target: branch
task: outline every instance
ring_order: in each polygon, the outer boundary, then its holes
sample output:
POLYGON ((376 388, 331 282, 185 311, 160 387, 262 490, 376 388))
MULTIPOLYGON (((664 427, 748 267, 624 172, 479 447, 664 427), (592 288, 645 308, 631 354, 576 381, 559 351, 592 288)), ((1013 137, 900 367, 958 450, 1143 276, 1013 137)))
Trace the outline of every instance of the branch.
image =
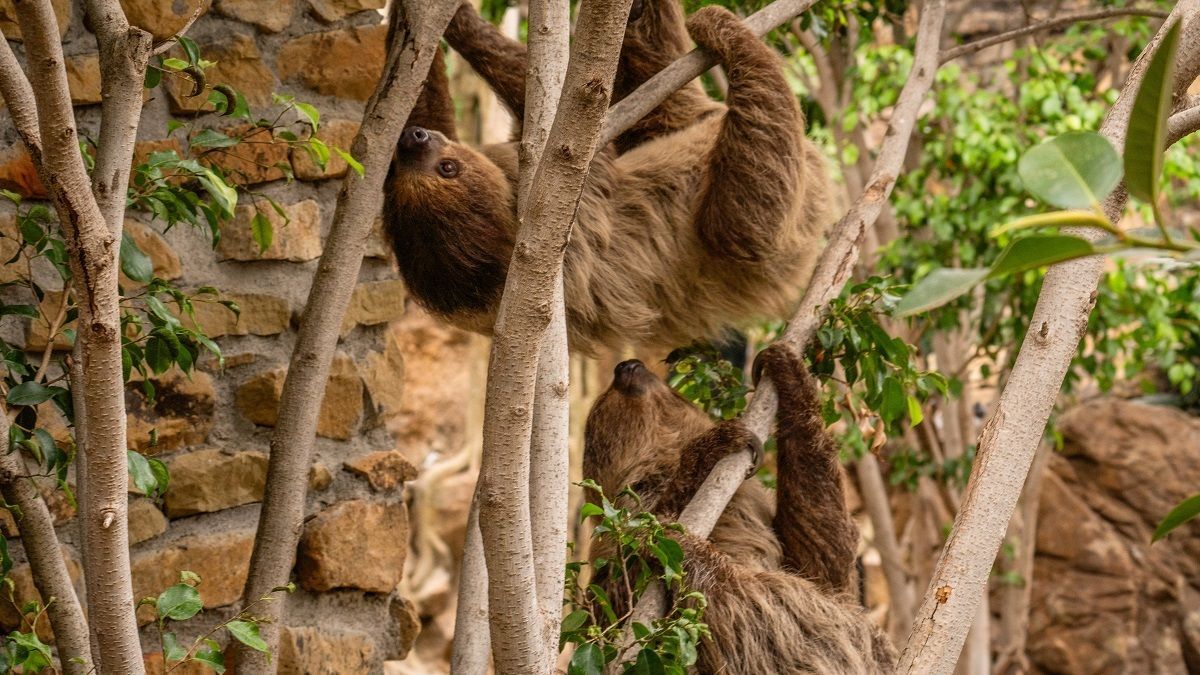
MULTIPOLYGON (((636 90, 611 108, 600 136, 601 146, 606 145, 647 115, 673 93, 717 64, 718 59, 699 49, 694 49, 646 81, 636 90)), ((818 0, 776 0, 746 19, 745 24, 757 36, 762 37, 771 30, 809 9, 818 0)))
POLYGON ((0 92, 8 109, 16 131, 25 145, 40 179, 46 184, 42 160, 42 145, 37 116, 37 106, 32 88, 7 40, 0 38, 0 92))
POLYGON ((890 602, 889 612, 893 628, 892 635, 901 639, 907 636, 911 626, 915 603, 914 595, 897 541, 892 514, 885 484, 878 462, 874 454, 868 452, 855 464, 862 499, 869 515, 874 533, 874 546, 880 555, 882 568, 888 585, 890 602))
POLYGON ((1023 37, 1032 34, 1082 22, 1130 16, 1165 18, 1169 16, 1167 12, 1150 8, 1117 7, 1113 8, 1075 13, 1049 19, 942 51, 939 55, 939 65, 966 55, 973 54, 989 47, 1023 37))
POLYGON ((49 0, 27 0, 15 4, 27 52, 31 80, 39 83, 34 93, 42 150, 42 177, 54 203, 68 247, 72 278, 80 308, 78 335, 85 379, 81 388, 90 417, 87 421, 88 500, 84 521, 86 560, 103 573, 87 580, 89 620, 103 638, 96 670, 142 675, 144 668, 132 603, 127 524, 127 452, 116 249, 116 239, 111 233, 93 193, 79 150, 57 22, 49 0))
MULTIPOLYGON (((364 176, 348 171, 340 192, 333 223, 309 293, 278 406, 278 421, 272 434, 266 487, 247 581, 243 591, 243 605, 250 604, 288 581, 303 523, 308 471, 311 463, 317 421, 342 320, 357 281, 371 225, 382 206, 384 183, 393 151, 430 68, 437 43, 460 0, 395 1, 388 31, 395 31, 397 39, 391 41, 381 79, 365 108, 363 121, 350 151, 364 166, 364 176)), ((230 652, 241 673, 273 673, 275 668, 263 654, 236 643, 230 652)), ((264 625, 263 636, 273 654, 278 650, 280 603, 270 603, 255 611, 276 620, 264 625)))
POLYGON ((555 637, 541 635, 535 584, 529 501, 530 458, 525 449, 532 434, 539 355, 555 316, 555 300, 561 301, 563 256, 588 168, 599 145, 598 138, 607 110, 631 0, 586 0, 582 5, 562 93, 546 147, 555 149, 538 163, 495 324, 488 382, 484 429, 484 450, 480 476, 480 523, 488 575, 491 637, 497 674, 504 675, 545 672, 544 641, 555 637))
POLYGON ((20 453, 10 446, 9 437, 10 422, 4 406, 0 403, 0 440, 5 446, 0 458, 0 492, 8 504, 17 505, 21 515, 16 519, 25 553, 30 565, 34 581, 49 615, 63 672, 69 675, 83 675, 91 671, 91 658, 87 624, 64 560, 51 516, 46 504, 31 479, 20 478, 25 472, 20 453))
MULTIPOLYGON (((949 538, 941 554, 898 666, 897 672, 941 675, 952 672, 966 635, 982 599, 993 564, 1066 373, 1085 331, 1105 261, 1100 255, 1052 266, 1045 277, 1028 332, 995 410, 982 429, 970 479, 949 538)), ((1099 130, 1120 150, 1126 134, 1133 101, 1151 57, 1166 32, 1162 28, 1134 64, 1121 95, 1099 130)), ((1181 0, 1172 11, 1171 17, 1187 21, 1178 50, 1180 64, 1174 84, 1176 91, 1183 91, 1191 82, 1178 75, 1194 72, 1200 51, 1200 0, 1181 0)), ((1104 203, 1110 222, 1117 222, 1124 210, 1128 194, 1119 188, 1104 203)), ((1104 233, 1094 228, 1076 232, 1093 240, 1104 233)))
POLYGON ((1172 145, 1187 136, 1200 130, 1200 102, 1196 105, 1185 109, 1172 115, 1168 120, 1166 139, 1167 146, 1172 145))
MULTIPOLYGON (((818 327, 830 300, 836 296, 853 270, 866 229, 877 219, 894 185, 905 155, 920 105, 931 87, 937 68, 937 57, 946 0, 927 0, 921 14, 912 69, 895 105, 886 135, 867 188, 847 213, 833 228, 826 248, 795 314, 781 340, 800 347, 808 343, 818 327)), ((706 538, 753 466, 753 459, 748 452, 738 452, 725 457, 717 463, 680 516, 679 522, 688 532, 706 538)), ((760 439, 768 438, 778 404, 776 393, 768 378, 759 383, 743 421, 760 439)), ((665 610, 665 596, 662 584, 654 584, 646 590, 630 621, 648 624, 665 610)))
POLYGON ((161 43, 153 46, 150 53, 152 55, 159 55, 171 49, 178 41, 178 39, 186 34, 197 20, 203 15, 206 9, 206 3, 199 1, 193 13, 181 28, 176 31, 176 33, 165 40, 161 43))

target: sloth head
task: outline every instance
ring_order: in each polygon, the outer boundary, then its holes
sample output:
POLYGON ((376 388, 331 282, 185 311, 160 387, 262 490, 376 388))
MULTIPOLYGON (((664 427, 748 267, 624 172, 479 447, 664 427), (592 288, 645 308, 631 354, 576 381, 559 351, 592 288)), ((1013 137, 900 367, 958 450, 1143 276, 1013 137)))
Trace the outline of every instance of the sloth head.
POLYGON ((638 360, 629 360, 616 365, 612 385, 594 402, 585 426, 584 477, 597 480, 611 499, 626 485, 634 485, 642 479, 655 477, 678 461, 679 453, 687 442, 713 425, 707 415, 680 395, 638 360))
POLYGON ((386 187, 385 230, 392 244, 402 277, 417 300, 427 308, 442 315, 488 310, 497 300, 502 289, 516 228, 513 182, 515 178, 515 152, 502 146, 482 152, 449 139, 443 133, 411 125, 402 132, 389 172, 386 187), (502 169, 501 163, 508 163, 511 154, 512 172, 502 169))

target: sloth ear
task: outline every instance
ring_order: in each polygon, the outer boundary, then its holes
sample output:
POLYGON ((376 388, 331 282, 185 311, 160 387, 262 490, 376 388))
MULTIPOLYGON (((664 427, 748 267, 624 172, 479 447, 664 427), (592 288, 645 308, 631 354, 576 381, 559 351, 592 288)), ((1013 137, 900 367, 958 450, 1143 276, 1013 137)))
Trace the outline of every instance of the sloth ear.
POLYGON ((422 88, 421 93, 405 126, 420 126, 426 129, 439 131, 451 141, 457 141, 453 103, 445 70, 445 62, 442 48, 440 44, 435 51, 429 74, 422 88))

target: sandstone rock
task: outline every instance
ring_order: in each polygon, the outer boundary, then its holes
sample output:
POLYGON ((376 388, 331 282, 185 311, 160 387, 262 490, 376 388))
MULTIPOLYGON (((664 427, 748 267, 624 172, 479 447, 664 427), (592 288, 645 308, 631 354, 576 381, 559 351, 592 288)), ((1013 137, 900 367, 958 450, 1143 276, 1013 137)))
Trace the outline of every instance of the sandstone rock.
MULTIPOLYGON (((221 299, 236 302, 241 311, 240 316, 236 315, 225 306, 217 302, 194 302, 195 322, 185 316, 183 320, 186 325, 199 328, 210 337, 215 338, 230 335, 252 335, 267 336, 282 333, 289 327, 291 314, 287 300, 274 295, 254 293, 222 293, 221 299)), ((234 367, 228 359, 225 367, 234 367)))
MULTIPOLYGON (((59 315, 59 311, 62 305, 63 295, 62 291, 45 291, 43 298, 39 304, 41 316, 35 319, 29 319, 26 323, 26 338, 25 349, 32 351, 41 351, 45 349, 50 338, 51 322, 59 315)), ((57 351, 69 351, 72 347, 73 343, 62 330, 61 322, 55 329, 54 343, 53 348, 57 351)), ((74 329, 74 323, 67 326, 74 329)))
POLYGON ((331 486, 333 478, 331 473, 326 466, 318 462, 312 465, 309 472, 308 483, 310 491, 323 491, 327 489, 331 486))
POLYGON ((101 102, 101 87, 99 57, 97 53, 69 57, 65 58, 65 64, 69 89, 73 105, 87 105, 101 102))
POLYGON ((370 453, 344 463, 344 467, 351 472, 365 478, 373 489, 382 491, 391 490, 405 482, 413 480, 418 476, 418 469, 404 457, 402 453, 394 451, 379 451, 370 453))
POLYGON ((165 496, 166 513, 172 519, 199 513, 205 513, 261 501, 265 484, 268 461, 266 455, 255 452, 241 452, 230 455, 215 449, 205 449, 173 457, 169 464, 170 476, 170 487, 165 496))
POLYGON ((380 76, 385 56, 384 41, 387 27, 378 25, 310 34, 296 38, 284 44, 277 59, 281 80, 297 78, 307 87, 321 94, 364 101, 371 95, 380 76))
POLYGON ((382 221, 382 217, 377 217, 373 224, 371 232, 368 238, 366 246, 365 257, 390 260, 393 255, 392 250, 383 232, 382 221))
POLYGON ((281 628, 281 635, 278 658, 278 675, 302 675, 356 673, 374 672, 378 665, 375 642, 369 636, 361 632, 332 630, 328 627, 304 627, 286 626, 281 628))
POLYGON ((217 252, 222 260, 252 261, 261 260, 282 260, 301 262, 318 258, 322 253, 320 211, 318 203, 312 199, 281 205, 290 220, 286 222, 269 206, 262 204, 262 211, 257 211, 253 205, 237 206, 234 221, 224 226, 217 252), (257 212, 262 212, 274 228, 272 244, 260 254, 259 245, 252 239, 251 222, 257 212))
MULTIPOLYGON (((129 233, 137 245, 151 260, 153 264, 153 275, 166 280, 175 280, 182 276, 182 266, 178 255, 160 234, 151 227, 131 219, 126 219, 124 223, 125 231, 129 233)), ((126 287, 140 285, 121 274, 121 283, 126 287)))
POLYGON ((432 499, 435 516, 432 520, 437 537, 446 543, 451 552, 451 559, 460 560, 465 539, 467 519, 477 479, 477 472, 463 471, 442 481, 436 491, 429 492, 429 498, 432 499))
POLYGON ((399 636, 399 652, 394 656, 399 659, 405 658, 408 654, 420 633, 421 627, 421 622, 414 603, 398 596, 392 598, 389 604, 389 614, 396 626, 399 636))
POLYGON ((383 352, 368 352, 366 366, 363 371, 364 380, 377 421, 386 425, 397 417, 403 408, 405 371, 404 357, 398 337, 394 331, 389 331, 385 334, 383 352))
MULTIPOLYGON (((128 510, 129 543, 132 545, 146 541, 162 534, 167 530, 168 520, 150 499, 135 499, 130 502, 128 510)), ((175 490, 174 479, 174 474, 171 479, 171 490, 175 490)))
MULTIPOLYGON (((15 42, 23 41, 12 0, 0 0, 0 30, 6 38, 15 42)), ((52 0, 51 4, 57 21, 60 40, 66 33, 71 23, 73 0, 52 0)))
MULTIPOLYGON (((284 140, 275 138, 265 129, 252 130, 250 126, 242 125, 221 129, 220 132, 228 136, 241 138, 243 142, 233 151, 228 153, 215 152, 204 155, 200 161, 204 165, 221 168, 232 183, 243 186, 247 186, 286 178, 285 169, 288 165, 289 146, 284 140)), ((261 205, 263 212, 274 212, 264 201, 261 205)))
POLYGON ((398 318, 404 314, 406 290, 403 282, 399 280, 386 280, 360 283, 355 287, 340 331, 343 338, 357 325, 371 326, 388 322, 398 318))
POLYGON ((22 144, 18 142, 0 151, 0 187, 17 193, 26 198, 46 199, 48 194, 39 177, 28 153, 22 144))
MULTIPOLYGON (((198 43, 202 57, 218 64, 204 71, 207 84, 227 84, 243 94, 250 105, 255 106, 271 104, 271 94, 276 88, 276 77, 264 63, 256 42, 250 37, 242 35, 232 35, 213 42, 198 43)), ((211 111, 215 108, 209 104, 206 93, 192 98, 188 96, 194 86, 187 76, 173 77, 167 77, 165 82, 170 98, 172 112, 178 113, 211 111)), ((155 4, 158 0, 146 0, 155 4)))
MULTIPOLYGON (((22 621, 18 608, 31 601, 38 601, 44 605, 44 600, 38 591, 34 582, 31 567, 27 562, 13 566, 7 577, 12 581, 13 602, 8 602, 8 589, 5 590, 5 602, 0 603, 0 629, 7 631, 18 629, 22 621)), ((75 552, 64 544, 61 548, 62 556, 66 563, 67 571, 78 595, 80 591, 80 581, 82 574, 82 569, 75 552)), ((37 623, 37 634, 44 641, 52 640, 53 634, 48 621, 42 620, 37 623)))
POLYGON ((266 31, 276 33, 285 29, 291 22, 294 11, 295 0, 276 0, 272 2, 264 2, 260 0, 218 0, 216 10, 222 14, 238 20, 252 24, 266 31))
POLYGON ((311 591, 327 591, 336 588, 355 588, 369 592, 390 593, 400 582, 407 553, 408 525, 406 506, 402 503, 384 503, 361 500, 353 500, 334 504, 306 523, 298 551, 297 573, 301 586, 311 591))
MULTIPOLYGON (((317 166, 307 151, 301 148, 293 148, 291 152, 291 161, 296 178, 308 181, 339 178, 345 175, 348 169, 348 164, 338 153, 332 152, 323 170, 317 166)), ((331 147, 336 147, 348 152, 360 126, 358 121, 351 120, 331 120, 322 122, 317 137, 331 147)))
MULTIPOLYGON (((356 365, 350 357, 343 353, 337 353, 334 358, 318 420, 317 434, 323 437, 344 440, 351 439, 357 430, 362 414, 363 384, 356 365)), ((276 414, 287 368, 277 368, 254 376, 237 390, 235 404, 244 417, 256 424, 267 426, 275 426, 276 414)))
POLYGON ((10 213, 0 213, 0 283, 6 283, 23 278, 20 268, 17 264, 6 264, 16 253, 19 247, 19 239, 20 235, 17 226, 16 214, 10 213))
MULTIPOLYGON (((178 582, 180 571, 187 570, 197 573, 202 580, 199 590, 205 609, 233 604, 239 599, 247 576, 254 535, 253 530, 232 531, 225 530, 185 537, 150 550, 133 553, 131 558, 134 598, 156 597, 161 591, 178 582)), ((138 610, 139 626, 151 621, 153 613, 151 607, 143 607, 138 610)))
POLYGON ((1200 522, 1182 526, 1163 541, 1150 545, 1151 534, 1163 515, 1200 486, 1200 421, 1177 410, 1110 398, 1093 401, 1066 412, 1058 421, 1065 443, 1062 453, 1051 457, 1040 500, 1035 564, 1033 575, 1028 654, 1037 670, 1052 672, 1185 672, 1196 665, 1186 655, 1194 652, 1187 619, 1200 611, 1200 594, 1183 590, 1200 586, 1200 522))
POLYGON ((311 0, 312 9, 314 14, 323 21, 332 23, 340 20, 354 13, 367 10, 384 8, 387 0, 311 0))
POLYGON ((170 138, 166 139, 141 141, 136 142, 134 152, 132 165, 135 167, 148 161, 151 153, 169 150, 174 150, 177 156, 181 156, 183 151, 181 142, 175 138, 170 138))
MULTIPOLYGON (((206 12, 211 5, 211 0, 120 0, 130 23, 152 33, 156 42, 160 42, 171 36, 184 27, 196 11, 206 12)), ((213 59, 205 54, 206 58, 213 59)))
POLYGON ((156 392, 156 405, 149 406, 140 386, 128 387, 126 391, 127 426, 128 442, 131 449, 147 454, 157 454, 204 442, 213 425, 216 400, 212 377, 206 373, 198 371, 185 375, 176 368, 152 379, 156 392), (157 445, 150 445, 150 430, 157 430, 157 445))

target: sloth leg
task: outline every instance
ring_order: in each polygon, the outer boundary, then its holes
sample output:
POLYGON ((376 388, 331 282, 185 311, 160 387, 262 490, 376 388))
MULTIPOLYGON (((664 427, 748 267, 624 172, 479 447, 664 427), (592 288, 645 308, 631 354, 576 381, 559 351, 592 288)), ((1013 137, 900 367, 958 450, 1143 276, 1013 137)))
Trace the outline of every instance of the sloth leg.
POLYGON ((453 103, 445 71, 445 64, 442 49, 437 47, 429 73, 416 103, 405 126, 418 126, 442 132, 448 139, 457 140, 453 103))
POLYGON ((776 232, 787 222, 805 160, 803 148, 804 120, 798 105, 784 77, 779 57, 726 9, 708 5, 688 18, 687 28, 696 43, 719 58, 726 68, 729 80, 726 114, 709 156, 695 221, 699 235, 711 256, 757 263, 770 258, 775 249, 776 232))
POLYGON ((514 115, 519 125, 523 119, 525 93, 526 57, 526 45, 501 33, 498 28, 484 18, 469 4, 463 4, 453 17, 445 33, 446 40, 472 67, 487 83, 514 115))
POLYGON ((827 432, 821 415, 816 383, 800 357, 789 347, 777 344, 767 348, 758 357, 755 364, 756 377, 764 367, 779 395, 776 438, 778 450, 777 505, 774 526, 783 548, 785 565, 793 572, 810 580, 823 588, 837 592, 848 591, 853 577, 858 534, 845 505, 837 447, 827 432))
POLYGON ((735 419, 720 423, 694 439, 681 451, 679 465, 673 476, 661 490, 654 510, 666 515, 677 515, 690 502, 696 491, 718 461, 727 455, 743 449, 751 449, 757 459, 761 457, 761 445, 756 436, 735 419))

